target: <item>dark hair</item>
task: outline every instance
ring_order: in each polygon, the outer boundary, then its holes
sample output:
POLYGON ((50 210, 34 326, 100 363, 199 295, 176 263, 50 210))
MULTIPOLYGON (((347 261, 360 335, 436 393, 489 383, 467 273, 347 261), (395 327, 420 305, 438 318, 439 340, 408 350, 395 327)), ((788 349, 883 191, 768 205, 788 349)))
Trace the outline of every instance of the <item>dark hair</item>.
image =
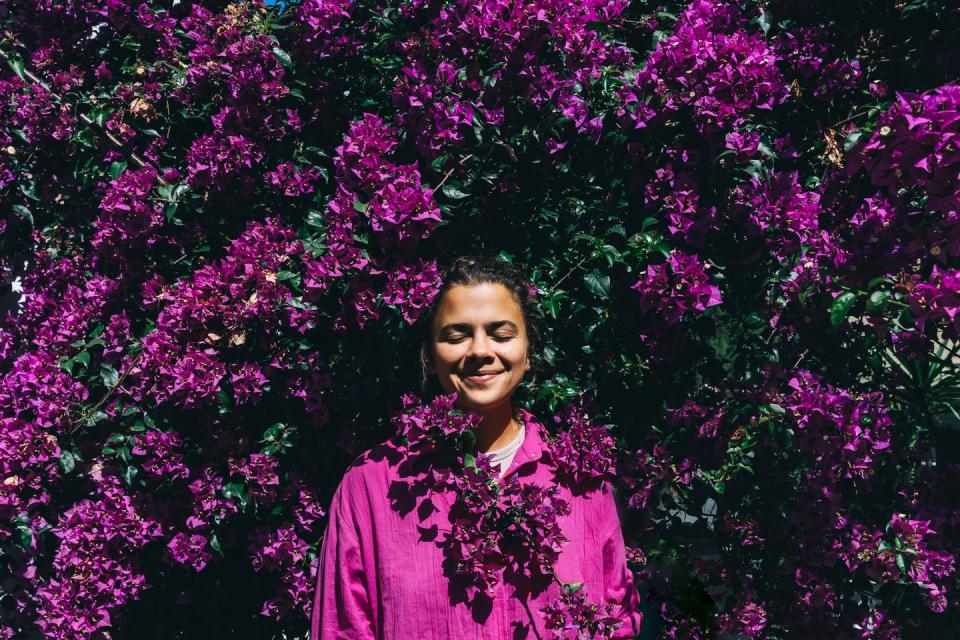
POLYGON ((444 270, 441 276, 441 286, 431 304, 418 319, 421 342, 420 355, 422 379, 421 387, 424 392, 435 394, 442 392, 440 384, 427 372, 433 357, 433 340, 432 329, 435 316, 445 294, 454 286, 469 286, 483 284, 501 284, 512 294, 519 307, 526 326, 527 350, 534 379, 539 366, 543 316, 535 300, 536 289, 515 265, 499 258, 487 256, 461 256, 454 259, 444 270))

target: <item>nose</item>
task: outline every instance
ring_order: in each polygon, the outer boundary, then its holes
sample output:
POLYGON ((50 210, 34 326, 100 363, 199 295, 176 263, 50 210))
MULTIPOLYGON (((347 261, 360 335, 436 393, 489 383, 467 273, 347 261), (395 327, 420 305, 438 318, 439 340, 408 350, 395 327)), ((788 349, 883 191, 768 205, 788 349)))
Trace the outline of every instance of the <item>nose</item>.
POLYGON ((472 341, 467 356, 469 358, 480 360, 487 358, 492 354, 490 347, 490 339, 483 330, 479 330, 475 335, 472 341))

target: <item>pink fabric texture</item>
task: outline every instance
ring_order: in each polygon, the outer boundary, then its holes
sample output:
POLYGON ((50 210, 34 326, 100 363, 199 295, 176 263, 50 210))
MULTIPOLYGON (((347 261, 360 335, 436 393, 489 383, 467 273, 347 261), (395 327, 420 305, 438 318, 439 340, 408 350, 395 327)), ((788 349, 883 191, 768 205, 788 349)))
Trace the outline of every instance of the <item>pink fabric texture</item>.
MULTIPOLYGON (((551 638, 540 609, 558 596, 559 586, 554 582, 526 580, 525 584, 501 583, 493 597, 468 602, 456 576, 446 569, 441 541, 450 524, 448 516, 455 494, 417 491, 416 479, 423 478, 431 466, 427 454, 412 461, 389 441, 362 454, 347 471, 333 497, 322 545, 311 624, 311 640, 358 639, 400 640, 462 638, 490 639, 551 638)), ((608 482, 598 488, 578 495, 561 485, 562 496, 570 502, 571 511, 561 524, 566 542, 554 570, 565 583, 583 582, 587 600, 599 603, 606 601, 616 604, 615 615, 623 621, 614 638, 633 638, 639 634, 641 619, 638 594, 626 562, 624 544, 615 498, 608 482)), ((527 434, 505 475, 516 473, 521 483, 554 484, 554 469, 544 439, 545 429, 529 412, 522 410, 527 434)))

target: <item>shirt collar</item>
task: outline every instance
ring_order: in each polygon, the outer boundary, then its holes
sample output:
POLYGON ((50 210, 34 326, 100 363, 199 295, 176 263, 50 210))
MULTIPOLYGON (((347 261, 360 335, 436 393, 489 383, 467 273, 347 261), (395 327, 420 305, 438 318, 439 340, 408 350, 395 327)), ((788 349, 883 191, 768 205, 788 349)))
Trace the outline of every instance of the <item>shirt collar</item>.
POLYGON ((527 410, 520 408, 520 412, 525 425, 525 437, 523 443, 517 452, 507 474, 527 463, 537 461, 545 456, 549 459, 550 451, 545 440, 547 434, 544 426, 527 410))

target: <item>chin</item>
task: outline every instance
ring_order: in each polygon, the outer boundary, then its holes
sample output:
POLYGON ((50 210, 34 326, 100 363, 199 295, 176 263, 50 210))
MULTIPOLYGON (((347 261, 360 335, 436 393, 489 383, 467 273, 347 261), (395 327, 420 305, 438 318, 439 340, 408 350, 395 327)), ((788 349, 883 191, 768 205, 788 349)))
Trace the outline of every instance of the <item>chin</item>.
POLYGON ((466 391, 460 390, 458 394, 462 404, 480 408, 492 407, 509 401, 510 395, 493 394, 486 392, 466 391))

